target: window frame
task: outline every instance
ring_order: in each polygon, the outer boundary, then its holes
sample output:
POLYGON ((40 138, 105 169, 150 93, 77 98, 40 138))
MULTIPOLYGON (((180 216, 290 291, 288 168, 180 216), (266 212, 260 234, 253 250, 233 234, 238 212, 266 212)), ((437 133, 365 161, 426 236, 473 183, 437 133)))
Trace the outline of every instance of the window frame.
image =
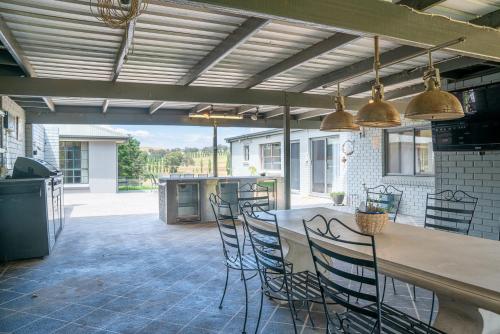
MULTIPOLYGON (((266 143, 260 144, 260 153, 261 167, 263 171, 281 171, 282 167, 281 154, 281 142, 273 142, 269 143, 266 143), (270 146, 271 148, 271 154, 270 158, 274 158, 279 157, 279 168, 275 169, 276 168, 270 168, 272 169, 265 168, 265 165, 264 150, 266 146, 270 146), (279 156, 275 156, 274 153, 274 146, 276 145, 278 146, 280 151, 279 156)), ((276 163, 272 162, 271 162, 271 166, 272 166, 276 163)))
MULTIPOLYGON (((89 164, 90 166, 89 158, 89 146, 90 146, 88 141, 68 140, 61 140, 59 143, 59 151, 60 157, 59 161, 60 169, 64 174, 66 170, 67 171, 72 171, 72 175, 68 176, 64 175, 64 184, 75 185, 88 185, 90 181, 90 171, 89 164), (67 159, 64 147, 66 143, 80 143, 80 159, 70 158, 72 159, 67 159), (65 162, 71 160, 74 167, 74 160, 80 160, 80 168, 66 168, 65 162), (73 171, 80 170, 80 182, 74 182, 75 176, 73 171), (86 166, 82 166, 82 152, 87 151, 86 166), (82 171, 86 170, 86 182, 83 182, 84 178, 82 171), (73 182, 67 182, 67 177, 72 178, 73 182), (82 145, 87 145, 85 150, 82 149, 82 145)), ((72 150, 74 155, 75 150, 72 150)))
POLYGON ((436 173, 436 169, 435 164, 432 173, 424 174, 426 173, 417 173, 416 168, 416 132, 419 130, 432 130, 430 123, 429 125, 411 126, 401 127, 390 129, 384 129, 383 134, 383 176, 391 176, 414 177, 434 177, 436 173), (406 132, 408 131, 412 131, 413 135, 412 174, 394 173, 388 171, 389 146, 389 134, 394 133, 399 133, 406 132))
POLYGON ((243 162, 248 162, 250 159, 250 146, 246 144, 244 145, 243 146, 243 162))

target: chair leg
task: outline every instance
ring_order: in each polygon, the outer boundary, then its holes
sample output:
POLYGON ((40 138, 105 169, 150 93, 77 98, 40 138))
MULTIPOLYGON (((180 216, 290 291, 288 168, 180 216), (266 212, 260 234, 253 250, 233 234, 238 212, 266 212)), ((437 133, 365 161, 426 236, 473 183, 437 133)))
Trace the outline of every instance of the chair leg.
POLYGON ((314 330, 315 326, 315 325, 311 315, 310 306, 309 301, 306 301, 307 308, 310 322, 311 324, 311 326, 314 330))
MULTIPOLYGON (((361 292, 362 291, 363 283, 360 283, 360 285, 358 291, 359 292, 361 292)), ((362 267, 361 270, 361 276, 364 276, 364 267, 362 267)), ((358 303, 359 299, 360 298, 356 298, 356 303, 358 303)), ((358 266, 357 268, 357 274, 358 272, 358 266)), ((385 285, 385 282, 384 283, 385 285)))
POLYGON ((397 293, 395 285, 394 278, 391 277, 391 280, 393 288, 394 294, 397 295, 397 293))
POLYGON ((244 270, 241 270, 241 272, 243 279, 244 286, 245 292, 245 317, 243 327, 242 334, 246 334, 246 326, 248 314, 248 294, 247 285, 245 277, 244 270))
POLYGON ((246 229, 243 222, 242 221, 243 231, 243 241, 242 252, 240 253, 245 254, 245 250, 246 238, 246 229))
POLYGON ((381 302, 383 302, 385 298, 386 289, 387 285, 387 276, 384 276, 383 290, 382 295, 381 302))
POLYGON ((433 291, 432 298, 431 310, 428 324, 429 329, 431 327, 433 315, 435 304, 435 294, 433 291))
POLYGON ((416 287, 414 284, 412 290, 413 288, 413 300, 416 301, 416 287))
POLYGON ((229 271, 229 269, 226 265, 226 278, 223 294, 221 298, 220 304, 219 305, 219 309, 222 309, 222 304, 226 293, 228 281, 229 271))
POLYGON ((296 313, 293 304, 292 300, 289 295, 288 298, 288 304, 292 319, 294 328, 294 333, 297 334, 297 330, 296 321, 295 316, 296 318, 296 313))
POLYGON ((309 300, 307 298, 308 294, 309 296, 308 289, 308 281, 306 281, 306 300, 305 300, 308 313, 309 317, 309 318, 312 328, 316 328, 315 327, 312 317, 311 318, 310 307, 309 300))
POLYGON ((263 301, 264 293, 261 287, 261 293, 260 304, 258 318, 255 331, 255 334, 259 333, 258 332, 259 327, 261 319, 263 305, 263 301))

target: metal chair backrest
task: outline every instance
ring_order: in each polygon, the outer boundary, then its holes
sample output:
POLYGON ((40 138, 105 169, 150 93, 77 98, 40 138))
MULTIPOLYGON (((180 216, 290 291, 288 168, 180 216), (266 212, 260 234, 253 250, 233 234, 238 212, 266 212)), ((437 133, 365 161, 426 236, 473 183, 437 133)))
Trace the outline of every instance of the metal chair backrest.
POLYGON ((260 185, 256 183, 246 183, 239 187, 238 192, 238 202, 240 207, 242 205, 248 207, 252 205, 254 209, 261 208, 265 211, 269 211, 271 209, 270 204, 269 191, 268 187, 260 185))
POLYGON ((283 253, 279 230, 276 215, 264 210, 265 209, 256 204, 240 204, 240 209, 243 215, 246 228, 249 236, 261 279, 262 285, 265 289, 277 292, 275 287, 270 284, 279 276, 283 276, 283 285, 277 290, 280 291, 284 288, 289 291, 287 276, 286 264, 283 253), (268 228, 262 228, 263 224, 268 228))
POLYGON ((478 200, 479 199, 461 191, 444 190, 434 194, 427 194, 424 227, 439 230, 467 235, 469 232, 472 220, 478 200))
POLYGON ((327 219, 321 215, 317 215, 308 220, 302 220, 322 293, 325 314, 330 320, 330 314, 326 305, 326 299, 330 299, 344 307, 350 312, 354 312, 364 316, 372 318, 377 321, 373 332, 380 333, 381 329, 381 309, 378 282, 378 274, 375 245, 375 241, 373 236, 361 233, 351 228, 335 218, 327 219), (361 258, 338 252, 324 247, 324 242, 319 242, 320 238, 327 242, 333 242, 339 245, 355 245, 363 253, 367 251, 368 255, 361 258), (361 270, 352 271, 357 265, 361 270), (364 289, 360 290, 362 285, 364 289), (369 305, 373 307, 365 307, 369 305))
POLYGON ((212 193, 209 195, 209 199, 221 238, 224 256, 229 263, 241 264, 241 256, 239 240, 236 226, 231 207, 228 203, 222 200, 219 196, 212 193))
POLYGON ((403 195, 403 191, 399 190, 391 185, 381 185, 371 188, 367 188, 366 193, 366 204, 369 205, 369 204, 385 209, 388 213, 389 219, 395 222, 398 214, 401 201, 403 195))

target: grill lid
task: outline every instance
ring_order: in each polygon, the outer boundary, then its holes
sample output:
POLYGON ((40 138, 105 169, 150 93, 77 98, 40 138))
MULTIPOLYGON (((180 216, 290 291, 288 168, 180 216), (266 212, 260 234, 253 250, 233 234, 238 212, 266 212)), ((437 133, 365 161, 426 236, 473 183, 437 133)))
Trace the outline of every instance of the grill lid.
POLYGON ((49 163, 45 161, 40 159, 23 157, 18 157, 15 162, 13 172, 11 177, 15 179, 26 178, 46 178, 60 174, 60 171, 55 167, 49 163))

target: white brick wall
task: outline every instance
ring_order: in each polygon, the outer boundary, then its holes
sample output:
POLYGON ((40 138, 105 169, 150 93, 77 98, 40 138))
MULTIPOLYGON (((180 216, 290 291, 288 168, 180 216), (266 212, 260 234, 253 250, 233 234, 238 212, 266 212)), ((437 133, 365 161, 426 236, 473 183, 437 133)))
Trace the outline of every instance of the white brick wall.
POLYGON ((44 153, 45 160, 55 166, 59 168, 59 129, 55 126, 44 126, 45 130, 44 153))
MULTIPOLYGON (((391 185, 398 189, 403 191, 403 196, 400 207, 400 213, 417 217, 422 223, 425 210, 426 194, 430 192, 434 192, 434 177, 398 176, 384 176, 383 165, 383 131, 379 129, 365 128, 363 134, 355 133, 351 134, 351 139, 354 143, 354 154, 348 157, 347 166, 347 197, 352 196, 360 201, 366 201, 366 194, 363 184, 367 187, 374 187, 382 184, 387 185, 391 185)), ((413 122, 407 121, 402 125, 409 126, 413 124, 421 126, 422 122, 413 122)))
POLYGON ((436 170, 436 190, 462 190, 473 196, 478 198, 478 202, 474 216, 470 234, 481 237, 494 239, 498 240, 500 231, 500 151, 489 151, 481 153, 475 152, 435 152, 436 170))
POLYGON ((32 157, 44 160, 45 153, 44 155, 45 147, 45 130, 43 125, 37 124, 26 124, 26 151, 25 153, 27 157, 32 157))
POLYGON ((23 109, 16 103, 7 96, 0 96, 0 102, 1 104, 0 109, 1 109, 10 115, 10 120, 12 120, 16 117, 19 117, 19 122, 17 138, 15 131, 4 131, 4 141, 6 149, 6 154, 5 165, 9 173, 11 173, 15 161, 18 156, 25 156, 25 113, 23 109))

